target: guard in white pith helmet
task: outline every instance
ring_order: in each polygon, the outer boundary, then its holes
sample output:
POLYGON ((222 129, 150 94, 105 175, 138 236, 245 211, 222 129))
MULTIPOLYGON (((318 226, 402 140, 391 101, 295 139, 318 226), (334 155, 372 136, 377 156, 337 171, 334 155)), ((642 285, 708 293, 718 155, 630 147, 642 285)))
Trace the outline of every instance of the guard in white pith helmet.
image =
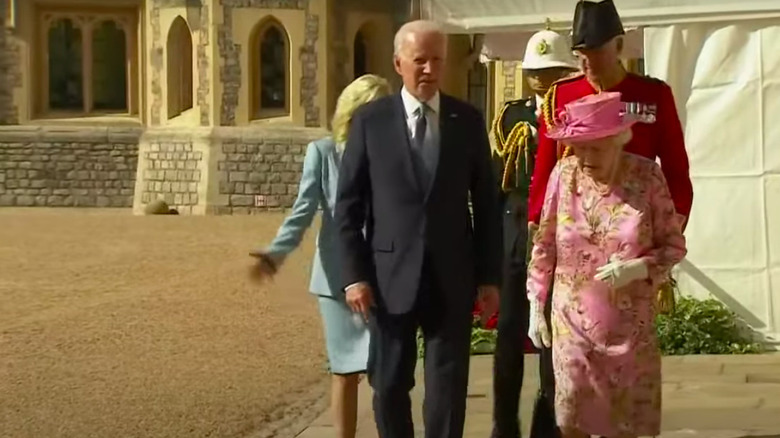
MULTIPOLYGON (((528 42, 522 64, 523 72, 529 87, 534 93, 533 97, 506 102, 493 123, 493 153, 498 171, 504 216, 504 254, 505 266, 498 322, 498 336, 494 360, 494 416, 492 438, 520 438, 520 431, 518 415, 520 394, 523 380, 525 347, 531 345, 527 340, 529 313, 529 304, 525 293, 527 253, 529 246, 527 228, 527 203, 530 180, 533 170, 537 141, 537 127, 545 94, 553 83, 578 71, 577 63, 571 51, 571 45, 567 37, 548 29, 535 33, 528 42)), ((554 419, 550 417, 548 422, 534 418, 535 425, 547 424, 551 431, 555 429, 554 419)), ((542 391, 537 405, 547 405, 544 397, 548 391, 542 391)), ((544 351, 540 361, 551 361, 550 351, 544 351)), ((542 416, 547 410, 534 409, 542 416)))

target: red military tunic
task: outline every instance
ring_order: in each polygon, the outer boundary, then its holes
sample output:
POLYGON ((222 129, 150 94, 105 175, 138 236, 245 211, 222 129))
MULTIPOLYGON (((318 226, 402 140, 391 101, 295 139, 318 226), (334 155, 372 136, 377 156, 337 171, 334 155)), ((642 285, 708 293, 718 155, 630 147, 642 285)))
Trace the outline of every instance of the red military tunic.
MULTIPOLYGON (((684 144, 684 136, 671 89, 666 83, 661 80, 629 73, 618 85, 607 91, 621 92, 623 103, 638 103, 637 108, 650 108, 650 113, 655 113, 655 121, 651 123, 638 122, 632 126, 633 138, 625 147, 625 151, 646 157, 653 160, 660 157, 660 163, 677 211, 687 218, 690 213, 693 197, 693 191, 689 173, 689 163, 684 144)), ((583 74, 556 81, 548 93, 539 123, 539 133, 537 153, 529 194, 529 221, 538 224, 539 222, 549 177, 560 155, 563 151, 556 142, 546 137, 547 128, 552 116, 556 116, 564 105, 577 99, 597 92, 583 74)))

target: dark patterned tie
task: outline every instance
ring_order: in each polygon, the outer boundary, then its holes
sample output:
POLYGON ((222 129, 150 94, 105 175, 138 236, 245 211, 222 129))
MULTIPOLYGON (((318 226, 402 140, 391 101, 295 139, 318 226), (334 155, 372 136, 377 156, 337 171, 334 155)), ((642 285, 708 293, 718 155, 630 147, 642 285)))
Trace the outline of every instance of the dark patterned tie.
POLYGON ((415 127, 415 134, 414 138, 415 142, 415 146, 419 152, 423 152, 425 145, 425 136, 427 129, 427 116, 428 109, 427 105, 423 103, 419 106, 415 112, 417 119, 415 127))
POLYGON ((427 189, 431 181, 433 172, 432 165, 430 145, 426 144, 427 119, 427 115, 430 111, 429 107, 424 103, 419 106, 415 112, 417 119, 415 125, 415 129, 413 147, 416 158, 419 176, 423 185, 427 189))

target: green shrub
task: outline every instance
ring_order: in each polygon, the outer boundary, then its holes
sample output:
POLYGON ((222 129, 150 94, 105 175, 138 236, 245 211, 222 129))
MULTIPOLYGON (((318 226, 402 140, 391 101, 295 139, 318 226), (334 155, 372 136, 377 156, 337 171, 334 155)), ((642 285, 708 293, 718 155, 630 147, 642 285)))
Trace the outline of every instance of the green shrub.
MULTIPOLYGON (((761 344, 753 341, 751 335, 737 315, 720 302, 714 299, 699 300, 691 297, 678 296, 674 310, 668 314, 661 314, 656 319, 656 328, 662 353, 663 355, 727 354, 754 354, 763 352, 761 344)), ((489 354, 494 352, 496 341, 496 330, 481 329, 478 318, 475 318, 471 334, 471 354, 489 354)), ((418 355, 422 358, 424 351, 424 344, 421 331, 418 331, 418 355)))
POLYGON ((699 300, 694 298, 678 296, 675 308, 671 313, 659 315, 656 319, 656 325, 661 351, 665 355, 720 354, 752 354, 762 352, 762 346, 754 341, 738 317, 722 303, 714 299, 699 300))
MULTIPOLYGON (((475 316, 474 319, 471 332, 471 355, 486 354, 492 354, 495 350, 497 330, 493 329, 485 329, 481 327, 479 316, 475 316)), ((418 357, 421 358, 424 356, 424 341, 422 331, 418 329, 417 336, 418 357)))

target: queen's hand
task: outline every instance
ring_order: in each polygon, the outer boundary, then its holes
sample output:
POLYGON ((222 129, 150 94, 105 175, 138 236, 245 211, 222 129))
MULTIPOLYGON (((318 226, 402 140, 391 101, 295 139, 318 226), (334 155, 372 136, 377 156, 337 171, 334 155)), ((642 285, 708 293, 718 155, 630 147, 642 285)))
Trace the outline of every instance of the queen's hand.
POLYGON ((615 289, 620 289, 638 280, 646 280, 649 276, 648 267, 646 261, 642 259, 630 259, 625 261, 613 261, 605 265, 598 268, 593 280, 601 281, 607 283, 615 289))
POLYGON ((530 313, 528 336, 536 348, 541 349, 544 347, 551 348, 552 344, 552 338, 550 330, 545 318, 542 303, 536 300, 532 300, 530 304, 530 313))

